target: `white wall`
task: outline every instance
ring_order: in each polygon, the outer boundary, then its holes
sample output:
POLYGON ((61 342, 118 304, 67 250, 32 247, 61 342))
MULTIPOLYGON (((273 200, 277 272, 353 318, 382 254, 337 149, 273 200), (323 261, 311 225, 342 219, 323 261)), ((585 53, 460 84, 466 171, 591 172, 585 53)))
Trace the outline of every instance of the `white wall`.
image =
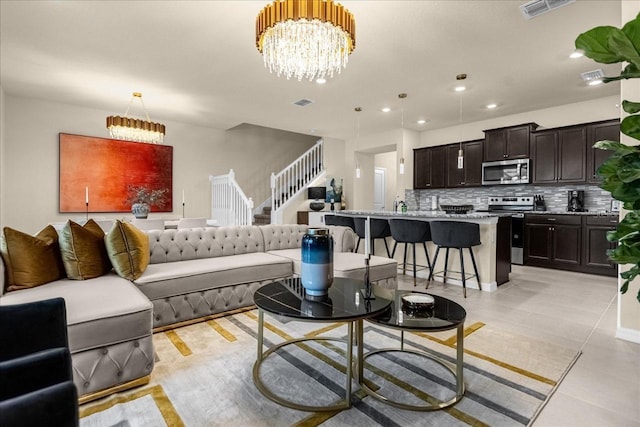
MULTIPOLYGON (((271 198, 270 177, 272 172, 279 172, 315 144, 320 138, 280 130, 251 125, 243 124, 225 132, 223 145, 217 149, 217 167, 224 168, 231 164, 236 174, 236 179, 245 192, 252 191, 246 195, 252 197, 256 206, 271 198), (235 159, 232 164, 231 159, 235 159)), ((215 171, 216 175, 227 173, 228 170, 215 171)))
MULTIPOLYGON (((14 96, 4 94, 2 133, 3 149, 0 167, 3 188, 0 220, 3 226, 9 226, 28 233, 35 233, 48 223, 84 216, 76 214, 59 214, 58 209, 58 133, 64 133, 108 137, 104 119, 113 112, 14 96)), ((252 126, 243 126, 227 132, 221 130, 190 125, 185 123, 166 121, 167 131, 165 143, 174 147, 173 171, 174 213, 150 214, 157 217, 182 216, 181 193, 185 189, 185 216, 210 216, 210 192, 209 175, 226 174, 232 167, 245 193, 259 204, 270 191, 269 175, 275 171, 271 166, 290 162, 311 146, 317 138, 252 126)), ((129 215, 107 213, 94 215, 118 218, 129 215)))
POLYGON ((408 144, 407 139, 417 139, 409 135, 416 133, 408 130, 395 129, 391 131, 372 135, 362 135, 357 139, 346 140, 346 161, 348 173, 344 175, 349 177, 345 182, 345 187, 353 195, 347 209, 363 210, 373 209, 374 168, 376 164, 376 156, 382 153, 394 153, 393 171, 387 173, 395 175, 391 181, 395 184, 395 189, 390 189, 394 197, 396 193, 400 195, 404 194, 404 184, 407 172, 405 172, 404 178, 400 179, 398 174, 397 167, 400 157, 405 156, 405 165, 412 160, 411 148, 407 151, 405 147, 413 147, 414 141, 408 144), (361 178, 355 179, 356 162, 360 164, 361 170, 361 178), (407 153, 411 157, 406 157, 407 153))
POLYGON ((403 194, 396 194, 396 178, 398 158, 397 154, 394 150, 393 152, 388 152, 375 155, 374 159, 375 167, 384 168, 385 170, 385 200, 384 209, 389 211, 393 209, 393 203, 396 195, 398 195, 401 200, 404 196, 403 194))

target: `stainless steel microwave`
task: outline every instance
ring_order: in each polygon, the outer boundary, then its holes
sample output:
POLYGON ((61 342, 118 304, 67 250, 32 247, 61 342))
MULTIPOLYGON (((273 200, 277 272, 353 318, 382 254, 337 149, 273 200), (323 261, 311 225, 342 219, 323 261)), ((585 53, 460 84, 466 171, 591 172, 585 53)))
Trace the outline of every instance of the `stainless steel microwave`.
POLYGON ((509 160, 489 162, 484 162, 482 165, 482 185, 519 184, 526 184, 530 182, 530 159, 517 159, 513 160, 509 160))

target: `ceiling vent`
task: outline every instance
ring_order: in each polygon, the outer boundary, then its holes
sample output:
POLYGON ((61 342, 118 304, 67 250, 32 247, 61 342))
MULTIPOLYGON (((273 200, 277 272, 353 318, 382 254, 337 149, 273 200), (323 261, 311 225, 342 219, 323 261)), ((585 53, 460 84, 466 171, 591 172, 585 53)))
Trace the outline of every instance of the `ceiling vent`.
POLYGON ((602 69, 598 69, 594 70, 582 73, 581 74, 582 79, 586 82, 588 82, 596 80, 600 80, 604 77, 604 73, 602 69))
POLYGON ((540 15, 548 12, 554 9, 567 5, 567 4, 575 2, 575 0, 534 0, 521 5, 520 4, 520 9, 526 19, 531 19, 540 15))
POLYGON ((295 105, 302 107, 304 107, 308 105, 313 103, 313 101, 306 99, 302 99, 292 103, 295 105))

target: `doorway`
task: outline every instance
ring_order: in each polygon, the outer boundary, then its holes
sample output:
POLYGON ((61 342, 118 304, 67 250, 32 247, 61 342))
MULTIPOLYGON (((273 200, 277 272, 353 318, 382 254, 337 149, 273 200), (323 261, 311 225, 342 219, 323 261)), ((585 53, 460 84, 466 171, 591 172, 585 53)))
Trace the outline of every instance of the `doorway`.
POLYGON ((373 210, 383 211, 385 209, 386 187, 386 168, 375 167, 374 174, 374 195, 373 210))

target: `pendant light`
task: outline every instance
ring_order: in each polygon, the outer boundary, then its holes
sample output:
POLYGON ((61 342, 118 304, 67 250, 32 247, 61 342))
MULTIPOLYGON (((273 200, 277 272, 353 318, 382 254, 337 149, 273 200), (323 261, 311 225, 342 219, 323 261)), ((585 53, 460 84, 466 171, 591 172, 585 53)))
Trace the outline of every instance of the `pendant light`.
MULTIPOLYGON (((460 137, 458 154, 457 161, 457 169, 464 169, 464 152, 462 148, 462 136, 460 137)), ((464 91, 464 85, 459 85, 456 89, 456 91, 460 92, 459 107, 459 128, 462 124, 463 111, 462 96, 462 92, 464 91), (463 89, 459 90, 457 88, 463 88, 463 89)), ((461 81, 466 79, 467 75, 465 74, 460 74, 456 76, 456 80, 461 81)), ((459 132, 462 134, 461 127, 459 132)))
MULTIPOLYGON (((403 145, 404 137, 404 104, 401 109, 401 139, 402 145, 401 143, 401 148, 404 149, 404 143, 403 145)), ((405 170, 404 166, 404 159, 402 156, 400 159, 399 170, 399 174, 404 174, 405 170)), ((402 100, 406 99, 407 95, 406 93, 401 93, 397 96, 402 100)))
MULTIPOLYGON (((360 121, 359 116, 360 115, 356 115, 357 120, 356 121, 356 131, 357 129, 356 138, 356 149, 354 153, 356 157, 356 171, 355 169, 356 178, 360 179, 361 175, 361 171, 359 163, 357 158, 357 154, 359 146, 360 121)), ((356 113, 360 113, 363 109, 361 107, 357 107, 354 109, 356 113)))
MULTIPOLYGON (((457 161, 457 168, 459 169, 463 169, 464 167, 464 153, 462 147, 462 137, 460 138, 459 147, 457 161)), ((462 122, 462 95, 460 98, 460 119, 459 126, 461 126, 462 122)), ((462 133, 461 129, 460 132, 462 133)))
POLYGON ((133 92, 128 108, 123 116, 108 116, 106 119, 106 126, 109 130, 111 138, 122 140, 147 143, 158 144, 163 143, 165 132, 165 125, 161 123, 151 122, 140 92, 133 92), (137 98, 145 114, 146 120, 140 119, 130 118, 129 114, 132 104, 137 98))

